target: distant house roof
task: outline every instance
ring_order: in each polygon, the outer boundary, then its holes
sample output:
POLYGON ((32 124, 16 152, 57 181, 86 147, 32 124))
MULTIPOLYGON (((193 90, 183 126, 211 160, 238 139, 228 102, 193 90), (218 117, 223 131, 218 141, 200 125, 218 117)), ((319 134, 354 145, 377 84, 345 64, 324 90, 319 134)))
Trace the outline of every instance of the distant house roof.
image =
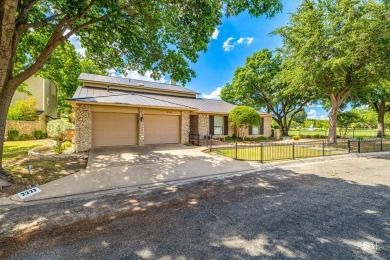
POLYGON ((98 75, 85 73, 82 73, 78 79, 80 80, 99 83, 110 84, 114 84, 124 86, 131 86, 132 88, 147 89, 151 89, 163 91, 170 91, 186 93, 195 94, 199 94, 194 91, 184 87, 177 85, 163 83, 148 81, 139 80, 126 78, 114 77, 98 75))
MULTIPOLYGON (((110 90, 98 88, 86 87, 79 87, 70 101, 83 102, 93 102, 107 104, 117 104, 147 107, 163 107, 175 109, 192 110, 203 113, 211 113, 228 114, 236 105, 220 100, 203 99, 184 97, 169 96, 165 95, 149 94, 133 92, 117 90, 110 90)), ((272 116, 272 114, 261 112, 258 113, 265 116, 272 116)))

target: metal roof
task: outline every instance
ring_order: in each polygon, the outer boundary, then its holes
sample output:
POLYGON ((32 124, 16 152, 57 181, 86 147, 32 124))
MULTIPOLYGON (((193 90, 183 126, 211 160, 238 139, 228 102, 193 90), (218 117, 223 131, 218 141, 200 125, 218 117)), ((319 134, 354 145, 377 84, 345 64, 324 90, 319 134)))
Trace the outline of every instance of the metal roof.
POLYGON ((148 81, 139 80, 127 78, 123 78, 106 76, 98 75, 94 74, 82 73, 78 79, 84 81, 94 82, 108 84, 112 84, 124 86, 128 86, 137 89, 137 88, 142 89, 151 89, 163 91, 168 92, 178 92, 194 94, 199 94, 194 91, 184 87, 177 85, 163 83, 148 81))
MULTIPOLYGON (((144 106, 173 108, 194 110, 203 113, 213 113, 228 114, 236 105, 220 100, 203 99, 172 96, 152 94, 115 90, 111 90, 88 87, 79 87, 70 101, 85 102, 91 102, 115 104, 120 104, 138 106, 144 107, 144 106)), ((261 112, 258 113, 265 116, 272 116, 272 114, 261 112)))

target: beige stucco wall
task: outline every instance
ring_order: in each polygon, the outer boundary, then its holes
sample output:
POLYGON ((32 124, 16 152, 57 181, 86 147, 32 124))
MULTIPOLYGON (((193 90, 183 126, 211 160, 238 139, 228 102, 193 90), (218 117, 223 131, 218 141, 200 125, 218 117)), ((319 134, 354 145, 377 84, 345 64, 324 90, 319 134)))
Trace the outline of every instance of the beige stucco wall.
POLYGON ((84 105, 78 104, 75 110, 76 118, 75 126, 76 130, 76 135, 75 139, 76 145, 76 151, 80 152, 83 151, 87 151, 91 148, 92 130, 91 109, 90 105, 84 105))
POLYGON ((182 111, 181 114, 181 144, 185 144, 189 143, 190 124, 190 112, 188 111, 182 111))
POLYGON ((17 130, 19 131, 19 135, 24 134, 32 135, 33 133, 33 131, 38 130, 45 131, 45 129, 43 129, 40 121, 23 121, 11 120, 7 120, 6 123, 5 134, 5 138, 7 138, 7 134, 8 130, 12 129, 13 130, 17 130))
POLYGON ((57 89, 53 82, 49 80, 45 79, 43 79, 44 85, 43 92, 44 90, 44 101, 43 99, 44 114, 52 118, 57 118, 57 89))

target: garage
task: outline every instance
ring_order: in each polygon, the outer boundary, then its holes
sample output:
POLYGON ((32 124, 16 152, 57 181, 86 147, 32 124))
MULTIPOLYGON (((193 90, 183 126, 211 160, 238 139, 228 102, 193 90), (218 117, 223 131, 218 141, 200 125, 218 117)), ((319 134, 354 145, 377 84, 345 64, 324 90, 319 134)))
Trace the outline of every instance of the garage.
POLYGON ((145 133, 145 144, 175 144, 180 143, 180 116, 174 115, 144 115, 145 133))
POLYGON ((137 114, 119 113, 92 112, 92 147, 113 146, 137 145, 137 114))

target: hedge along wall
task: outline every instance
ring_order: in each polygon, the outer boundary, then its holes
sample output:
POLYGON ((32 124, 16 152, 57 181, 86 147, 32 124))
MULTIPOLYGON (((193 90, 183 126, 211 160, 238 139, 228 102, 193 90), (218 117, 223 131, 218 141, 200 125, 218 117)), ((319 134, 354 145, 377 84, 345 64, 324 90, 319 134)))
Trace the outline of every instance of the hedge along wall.
POLYGON ((36 130, 43 130, 41 126, 41 121, 27 121, 7 120, 6 123, 5 138, 7 138, 7 133, 9 129, 15 129, 19 131, 19 135, 24 134, 32 135, 33 131, 36 130))

